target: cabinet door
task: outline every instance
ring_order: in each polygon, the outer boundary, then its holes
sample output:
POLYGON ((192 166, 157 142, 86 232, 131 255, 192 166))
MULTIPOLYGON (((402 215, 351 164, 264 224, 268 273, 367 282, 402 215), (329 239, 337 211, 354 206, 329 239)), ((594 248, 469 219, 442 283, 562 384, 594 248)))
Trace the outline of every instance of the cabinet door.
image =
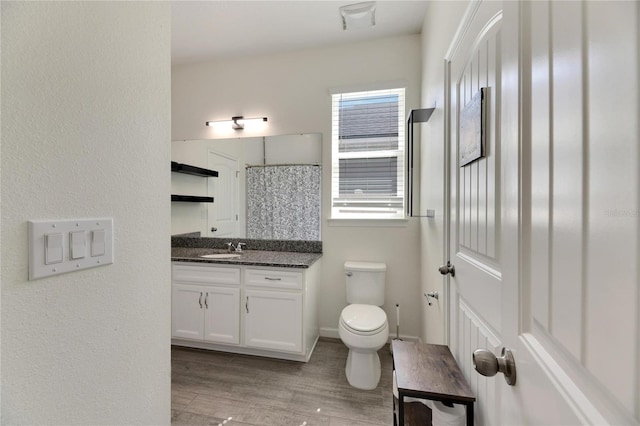
POLYGON ((205 317, 204 330, 204 340, 209 341, 223 343, 240 344, 240 288, 216 287, 205 287, 204 306, 205 317))
POLYGON ((266 291, 247 289, 245 293, 244 308, 245 314, 245 346, 291 352, 302 352, 302 293, 274 291, 266 291))
POLYGON ((197 286, 182 284, 173 284, 172 289, 172 337, 202 340, 204 335, 204 321, 203 317, 204 313, 204 292, 202 286, 197 286))

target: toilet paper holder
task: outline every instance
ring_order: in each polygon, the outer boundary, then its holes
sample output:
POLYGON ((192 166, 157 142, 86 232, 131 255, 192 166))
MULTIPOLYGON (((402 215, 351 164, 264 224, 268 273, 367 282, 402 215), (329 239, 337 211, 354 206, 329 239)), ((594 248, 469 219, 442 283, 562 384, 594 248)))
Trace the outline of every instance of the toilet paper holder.
POLYGON ((438 300, 439 299, 439 295, 437 291, 431 291, 433 292, 424 293, 424 295, 426 298, 429 306, 431 306, 432 305, 431 298, 438 300))

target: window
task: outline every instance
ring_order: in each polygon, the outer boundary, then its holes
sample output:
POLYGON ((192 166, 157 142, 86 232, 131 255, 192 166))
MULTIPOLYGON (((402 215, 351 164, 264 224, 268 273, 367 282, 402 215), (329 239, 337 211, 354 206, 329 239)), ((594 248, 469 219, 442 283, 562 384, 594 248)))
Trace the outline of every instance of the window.
POLYGON ((404 182, 405 178, 404 123, 405 108, 404 104, 405 88, 397 89, 332 94, 332 218, 361 219, 391 219, 404 218, 404 182))

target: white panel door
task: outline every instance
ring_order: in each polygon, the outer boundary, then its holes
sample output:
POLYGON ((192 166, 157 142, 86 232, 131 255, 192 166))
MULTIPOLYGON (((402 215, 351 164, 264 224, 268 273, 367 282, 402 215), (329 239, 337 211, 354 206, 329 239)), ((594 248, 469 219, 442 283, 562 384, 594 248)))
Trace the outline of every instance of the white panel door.
POLYGON ((209 168, 218 172, 218 177, 208 179, 209 186, 208 193, 214 198, 214 202, 208 205, 208 236, 217 238, 228 237, 241 237, 239 226, 239 196, 238 163, 237 159, 227 154, 209 151, 208 156, 208 164, 209 168))
POLYGON ((218 287, 205 287, 204 306, 205 317, 204 322, 204 340, 219 343, 240 344, 240 288, 218 287))
POLYGON ((496 129, 500 126, 501 85, 501 55, 502 21, 501 2, 487 2, 474 9, 474 18, 467 23, 468 28, 463 37, 455 41, 450 50, 448 103, 451 118, 450 167, 450 238, 449 243, 450 259, 455 267, 455 277, 449 280, 450 347, 477 398, 476 423, 482 425, 500 425, 500 387, 494 379, 486 378, 475 373, 471 355, 476 348, 485 348, 499 354, 502 343, 502 300, 501 296, 503 260, 501 255, 502 221, 502 199, 500 179, 501 135, 496 129), (467 129, 480 122, 481 109, 471 114, 473 103, 479 101, 479 96, 483 96, 485 122, 484 129, 484 157, 460 167, 460 146, 468 139, 471 143, 480 141, 480 133, 463 136, 460 131, 462 115, 467 117, 462 123, 467 129))
POLYGON ((183 284, 172 284, 172 337, 181 338, 202 340, 204 332, 203 308, 204 294, 202 286, 198 286, 183 284))
POLYGON ((450 255, 456 275, 450 278, 450 330, 452 350, 478 398, 477 424, 638 424, 640 417, 640 296, 639 283, 640 233, 640 192, 638 188, 640 161, 639 31, 640 3, 634 2, 476 2, 471 5, 448 55, 450 139, 451 152, 450 255), (488 87, 486 157, 462 168, 457 162, 464 108, 480 87, 488 87), (514 351, 518 376, 514 387, 508 385, 501 374, 488 378, 474 372, 470 355, 477 348, 488 348, 498 356, 503 345, 514 351))
POLYGON ((244 340, 245 345, 249 347, 268 349, 292 352, 302 352, 302 328, 303 324, 302 311, 302 293, 275 291, 268 291, 245 289, 244 340))

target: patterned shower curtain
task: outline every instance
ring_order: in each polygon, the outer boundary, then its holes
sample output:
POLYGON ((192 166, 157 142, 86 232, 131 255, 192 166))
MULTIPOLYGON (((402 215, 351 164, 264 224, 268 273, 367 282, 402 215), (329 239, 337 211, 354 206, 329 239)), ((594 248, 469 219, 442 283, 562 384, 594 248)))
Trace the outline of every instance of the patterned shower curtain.
POLYGON ((314 165, 278 165, 274 166, 249 166, 246 171, 247 175, 247 238, 256 239, 301 240, 320 240, 321 167, 314 165))

